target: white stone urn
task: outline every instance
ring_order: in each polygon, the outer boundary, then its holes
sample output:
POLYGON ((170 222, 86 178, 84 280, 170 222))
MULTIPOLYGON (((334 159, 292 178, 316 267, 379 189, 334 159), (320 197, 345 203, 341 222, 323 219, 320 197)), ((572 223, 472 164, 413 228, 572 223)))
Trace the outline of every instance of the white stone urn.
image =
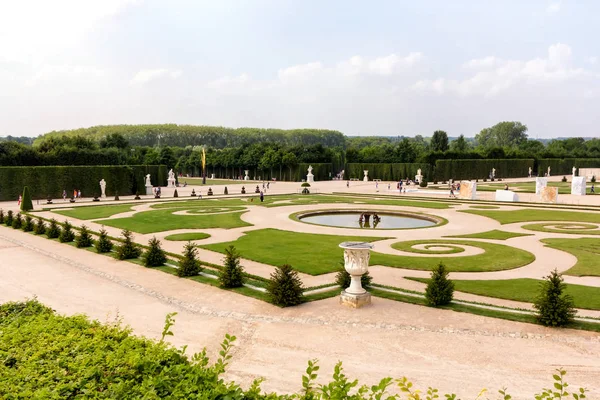
POLYGON ((363 181, 367 182, 369 180, 368 175, 368 170, 366 170, 362 171, 364 172, 364 176, 363 181))
POLYGON ((344 249, 344 267, 351 277, 351 282, 349 287, 344 292, 350 295, 363 295, 367 293, 365 289, 362 287, 361 280, 362 275, 368 272, 368 268, 370 257, 370 251, 373 247, 372 243, 362 242, 344 242, 339 245, 339 247, 344 249))

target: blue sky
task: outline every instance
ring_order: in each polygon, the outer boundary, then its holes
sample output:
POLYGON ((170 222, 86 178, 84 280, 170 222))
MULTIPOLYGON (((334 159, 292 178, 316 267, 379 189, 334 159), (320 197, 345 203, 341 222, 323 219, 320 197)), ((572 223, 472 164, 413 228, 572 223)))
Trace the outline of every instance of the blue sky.
POLYGON ((288 128, 333 128, 350 135, 430 135, 435 129, 444 129, 452 136, 474 136, 479 130, 503 120, 518 120, 528 125, 530 137, 598 136, 600 90, 600 2, 544 0, 510 1, 386 1, 240 0, 198 1, 109 0, 99 1, 59 0, 51 1, 3 1, 0 22, 0 135, 35 135, 52 130, 121 123, 167 123, 288 128))

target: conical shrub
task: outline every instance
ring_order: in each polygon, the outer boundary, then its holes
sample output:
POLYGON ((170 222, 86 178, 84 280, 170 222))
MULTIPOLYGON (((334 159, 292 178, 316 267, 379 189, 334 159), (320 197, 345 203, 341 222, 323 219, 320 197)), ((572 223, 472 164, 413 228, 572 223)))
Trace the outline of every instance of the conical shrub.
POLYGON ((139 246, 133 242, 133 236, 132 232, 127 229, 122 230, 123 241, 116 249, 117 258, 120 260, 133 259, 138 258, 141 254, 141 250, 139 246))
POLYGON ((112 241, 108 238, 108 234, 106 230, 102 228, 99 233, 99 236, 95 243, 95 247, 97 252, 100 253, 107 253, 111 251, 113 247, 113 245, 112 241))
POLYGON ((576 313, 574 306, 573 298, 569 295, 563 293, 567 286, 562 277, 555 268, 549 276, 545 277, 545 281, 541 283, 540 292, 533 306, 537 311, 537 318, 540 323, 546 326, 556 327, 560 327, 568 325, 574 320, 576 313))
POLYGON ((240 263, 240 256, 234 246, 230 246, 225 249, 224 269, 219 273, 219 280, 221 287, 228 288, 242 287, 245 280, 243 268, 240 263))
POLYGON ((177 275, 180 277, 185 277, 198 275, 201 271, 199 260, 197 258, 197 250, 195 246, 189 241, 184 247, 183 258, 179 263, 179 267, 177 270, 177 275))
POLYGON ((443 263, 439 263, 438 266, 434 267, 431 273, 431 277, 427 285, 425 295, 426 303, 431 306, 437 306, 449 304, 453 300, 454 283, 448 279, 448 272, 443 263))
POLYGON ((0 224, 4 224, 5 222, 5 215, 3 209, 0 209, 0 224))
POLYGON ((154 237, 148 241, 148 248, 143 255, 143 259, 145 267, 156 267, 164 265, 167 260, 166 255, 164 251, 161 247, 160 241, 155 237, 154 237))
POLYGON ((30 215, 26 215, 24 220, 22 228, 24 232, 29 232, 33 231, 35 226, 34 225, 32 218, 30 215))
POLYGON ((276 270, 271 275, 267 289, 271 302, 276 305, 283 307, 292 306, 300 304, 304 301, 302 282, 297 273, 288 263, 276 268, 276 270))
POLYGON ((38 218, 35 226, 34 233, 38 235, 44 234, 46 231, 46 226, 43 219, 42 218, 38 218))
POLYGON ((46 236, 50 239, 55 239, 59 237, 61 233, 61 230, 56 220, 54 218, 50 220, 50 224, 46 230, 46 236))
POLYGON ((80 248, 84 248, 91 247, 93 243, 93 240, 91 235, 89 232, 88 228, 84 225, 82 225, 78 234, 77 235, 75 239, 76 245, 76 247, 80 248))
POLYGON ((5 216, 4 222, 6 225, 7 226, 11 227, 14 217, 13 211, 12 210, 8 210, 7 213, 6 218, 5 216))
POLYGON ((25 186, 23 191, 21 204, 20 209, 25 212, 33 210, 32 198, 31 197, 30 191, 28 186, 25 186))
POLYGON ((17 213, 15 217, 12 220, 12 225, 11 225, 13 229, 20 229, 22 228, 23 220, 21 214, 22 213, 17 213))
POLYGON ((75 235, 72 229, 72 225, 67 221, 65 221, 64 225, 63 223, 63 228, 59 236, 59 241, 62 243, 66 243, 73 242, 75 237, 75 235))

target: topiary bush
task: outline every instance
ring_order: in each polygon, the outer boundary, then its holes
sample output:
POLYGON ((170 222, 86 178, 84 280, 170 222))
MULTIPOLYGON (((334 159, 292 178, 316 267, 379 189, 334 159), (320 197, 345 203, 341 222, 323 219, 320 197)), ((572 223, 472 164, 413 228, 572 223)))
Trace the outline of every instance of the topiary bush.
MULTIPOLYGON (((336 275, 335 283, 343 289, 349 288, 351 281, 351 277, 349 273, 342 267, 336 275)), ((372 280, 372 275, 371 277, 368 271, 361 276, 361 284, 363 288, 367 288, 371 286, 372 280)))
POLYGON ((10 227, 12 226, 13 218, 14 220, 13 212, 12 210, 8 210, 6 216, 4 220, 5 225, 10 227))
POLYGON ((597 182, 596 181, 596 176, 594 176, 596 175, 592 176, 591 181, 593 183, 597 182))
POLYGON ((147 267, 156 267, 164 265, 167 260, 166 255, 164 251, 161 247, 160 242, 156 237, 154 237, 148 241, 148 249, 144 252, 143 257, 144 265, 147 267))
POLYGON ((178 192, 176 188, 174 191, 173 197, 176 198, 180 197, 178 196, 178 192))
POLYGON ((180 277, 197 276, 201 271, 200 263, 197 258, 197 250, 190 240, 184 247, 183 257, 179 263, 179 267, 177 270, 177 275, 180 277))
POLYGON ((125 228, 122 232, 123 241, 116 249, 116 255, 118 260, 134 259, 140 257, 141 253, 141 250, 139 246, 133 242, 133 235, 131 231, 125 228))
POLYGON ((542 325, 554 327, 560 327, 565 326, 573 322, 576 312, 573 301, 571 296, 563 293, 567 285, 565 284, 561 274, 555 269, 551 274, 545 277, 545 281, 540 284, 540 292, 533 305, 537 312, 537 319, 542 325))
POLYGON ((75 239, 76 245, 76 247, 81 248, 87 248, 92 246, 93 244, 93 240, 91 235, 88 229, 85 225, 82 225, 78 234, 75 239))
POLYGON ((72 225, 67 221, 63 224, 63 228, 59 236, 59 240, 62 244, 63 243, 73 242, 75 238, 75 235, 72 229, 72 225))
POLYGON ((107 253, 111 251, 113 247, 113 245, 112 241, 108 238, 108 234, 106 230, 105 230, 103 226, 102 228, 99 232, 99 236, 97 240, 95 242, 95 247, 97 252, 100 253, 107 253))
POLYGON ((21 213, 17 213, 15 217, 12 219, 12 223, 11 225, 13 229, 21 229, 22 227, 23 221, 21 213))
POLYGON ((566 176, 562 176, 564 177, 560 180, 563 182, 567 182, 567 180, 566 176))
POLYGON ((288 263, 276 268, 276 269, 271 275, 270 280, 267 287, 267 291, 271 302, 276 305, 282 307, 292 306, 300 304, 304 301, 303 289, 302 282, 297 273, 288 263))
POLYGON ((224 269, 219 273, 219 281, 222 288, 234 288, 243 286, 245 280, 243 268, 240 263, 240 256, 234 246, 230 246, 225 249, 224 269))
POLYGON ((40 235, 45 233, 46 231, 46 227, 43 219, 38 217, 35 227, 34 232, 36 235, 40 235))
POLYGON ((426 179, 424 179, 419 182, 419 186, 424 188, 428 186, 428 183, 426 179))
POLYGON ((5 215, 3 209, 0 209, 0 224, 4 224, 5 222, 5 215))
POLYGON ((46 236, 50 239, 55 239, 59 237, 61 233, 61 230, 57 222, 54 218, 52 218, 48 227, 46 230, 46 236))
POLYGON ((20 209, 25 212, 33 210, 32 198, 31 197, 30 191, 28 186, 25 186, 23 190, 22 199, 20 209))
POLYGON ((225 185, 224 191, 224 195, 228 195, 228 190, 226 186, 225 185))
POLYGON ((33 231, 35 226, 33 222, 32 218, 30 215, 26 215, 25 218, 22 228, 24 232, 29 232, 33 231))
POLYGON ((427 285, 425 295, 426 303, 431 306, 437 306, 449 304, 453 300, 454 283, 448 279, 448 272, 443 263, 440 262, 436 267, 434 267, 431 273, 431 277, 427 285))

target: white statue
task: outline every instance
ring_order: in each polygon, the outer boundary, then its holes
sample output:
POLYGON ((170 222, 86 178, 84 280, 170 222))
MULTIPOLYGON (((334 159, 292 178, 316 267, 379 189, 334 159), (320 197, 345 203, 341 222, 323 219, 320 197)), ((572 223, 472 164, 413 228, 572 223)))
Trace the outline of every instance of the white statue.
POLYGON ((574 177, 576 174, 576 169, 575 165, 572 169, 572 176, 574 177))
POLYGON ((496 170, 495 168, 492 168, 492 178, 495 178, 495 174, 496 170))
POLYGON ((145 186, 148 187, 152 187, 151 179, 151 175, 149 174, 146 175, 145 186))
POLYGON ((311 174, 313 169, 311 165, 309 165, 308 170, 308 174, 311 174))
POLYGON ((417 171, 417 176, 422 176, 422 170, 419 168, 417 171))
POLYGON ((106 183, 104 179, 101 179, 101 181, 99 183, 101 190, 101 198, 106 198, 105 190, 106 188, 106 183))
POLYGON ((547 171, 547 176, 549 177, 551 174, 551 168, 549 165, 547 171))
POLYGON ((314 181, 314 175, 312 173, 313 168, 312 167, 310 164, 308 168, 307 181, 309 183, 313 183, 314 181))
POLYGON ((171 188, 175 188, 175 174, 173 171, 173 169, 171 169, 168 174, 168 187, 171 188))
POLYGON ((249 180, 249 170, 244 170, 245 176, 244 175, 244 180, 247 180, 245 181, 249 180))
POLYGON ((531 177, 532 175, 532 167, 529 167, 528 177, 531 177))
POLYGON ((168 179, 170 180, 175 179, 175 175, 173 169, 171 169, 168 173, 168 179))
POLYGON ((368 170, 366 170, 362 171, 364 172, 364 176, 363 181, 367 182, 369 180, 368 175, 368 170))

